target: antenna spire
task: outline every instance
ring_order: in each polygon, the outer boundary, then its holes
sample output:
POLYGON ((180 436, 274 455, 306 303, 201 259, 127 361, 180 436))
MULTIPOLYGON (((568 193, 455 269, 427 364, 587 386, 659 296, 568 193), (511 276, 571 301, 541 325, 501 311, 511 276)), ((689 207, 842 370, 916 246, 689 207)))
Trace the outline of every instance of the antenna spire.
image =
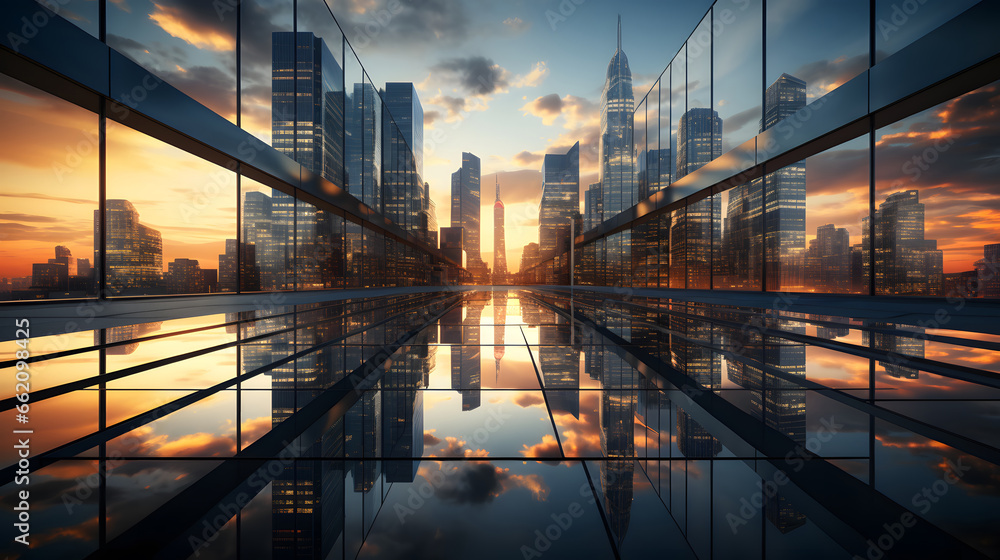
POLYGON ((499 201, 500 199, 500 193, 498 177, 499 173, 498 172, 495 176, 496 184, 496 200, 499 201))
POLYGON ((621 16, 619 13, 618 18, 618 51, 621 51, 622 43, 622 35, 621 20, 621 16))

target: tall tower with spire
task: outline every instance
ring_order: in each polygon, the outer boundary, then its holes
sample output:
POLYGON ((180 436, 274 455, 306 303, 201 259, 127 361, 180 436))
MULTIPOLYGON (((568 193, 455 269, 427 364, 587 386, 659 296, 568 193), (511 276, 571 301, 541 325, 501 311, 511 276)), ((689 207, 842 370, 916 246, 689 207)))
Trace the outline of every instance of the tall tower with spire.
POLYGON ((600 171, 600 179, 602 186, 603 219, 608 219, 637 203, 635 190, 637 186, 632 159, 633 155, 634 99, 632 77, 627 57, 622 49, 621 17, 619 15, 617 49, 608 66, 601 104, 601 139, 599 147, 600 171))
POLYGON ((496 200, 494 206, 494 266, 493 271, 494 279, 494 283, 506 282, 508 272, 506 261, 505 236, 505 228, 504 224, 505 216, 505 210, 504 205, 500 198, 500 188, 497 174, 496 183, 496 200))

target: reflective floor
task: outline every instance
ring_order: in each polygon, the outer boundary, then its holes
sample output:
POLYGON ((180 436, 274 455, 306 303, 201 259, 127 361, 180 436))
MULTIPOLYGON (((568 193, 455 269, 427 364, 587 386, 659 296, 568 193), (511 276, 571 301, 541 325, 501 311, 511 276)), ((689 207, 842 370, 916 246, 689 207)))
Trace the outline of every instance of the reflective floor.
MULTIPOLYGON (((31 550, 5 543, 5 554, 23 558, 813 558, 1000 558, 1000 336, 840 317, 583 293, 481 291, 354 300, 167 320, 33 339, 30 498, 31 550)), ((16 476, 16 448, 2 448, 5 482, 16 476)), ((3 417, 14 425, 13 387, 4 388, 3 417)), ((17 487, 8 483, 0 492, 8 512, 18 503, 17 487)), ((15 343, 7 341, 0 349, 13 356, 15 343)))

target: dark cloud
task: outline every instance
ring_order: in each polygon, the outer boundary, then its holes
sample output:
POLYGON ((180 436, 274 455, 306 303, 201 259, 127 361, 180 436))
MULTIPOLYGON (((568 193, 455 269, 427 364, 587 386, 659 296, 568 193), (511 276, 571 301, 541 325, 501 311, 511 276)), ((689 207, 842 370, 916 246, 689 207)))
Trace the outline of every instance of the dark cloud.
POLYGON ((761 105, 742 111, 731 116, 724 120, 723 125, 724 129, 727 133, 731 133, 740 129, 744 126, 750 123, 755 122, 759 123, 761 116, 761 105))
POLYGON ((435 446, 441 443, 441 439, 435 436, 430 432, 424 432, 423 439, 425 446, 435 446))
POLYGON ((112 33, 107 33, 107 39, 108 45, 121 52, 128 55, 135 55, 142 53, 146 50, 146 46, 132 39, 112 33))
POLYGON ((526 105, 524 108, 537 116, 546 116, 557 115, 562 112, 564 105, 562 98, 557 94, 553 93, 537 98, 532 102, 526 105))
POLYGON ((48 226, 41 228, 14 222, 0 223, 0 237, 7 242, 20 241, 45 241, 57 244, 76 243, 85 243, 89 240, 92 233, 87 230, 48 226))
POLYGON ((508 72, 497 64, 491 59, 479 56, 446 59, 433 66, 431 70, 442 74, 443 78, 451 81, 470 94, 481 96, 504 90, 509 86, 508 72))
POLYGON ((515 163, 520 165, 527 166, 540 162, 543 158, 543 156, 539 154, 535 154, 525 150, 515 155, 513 159, 515 163))
POLYGON ((50 223, 59 222, 60 220, 56 218, 45 216, 32 215, 16 213, 0 213, 0 220, 11 221, 34 222, 43 222, 50 223))
POLYGON ((809 90, 818 89, 824 93, 856 76, 867 69, 869 64, 869 58, 868 54, 833 60, 820 60, 803 65, 791 75, 805 81, 809 90))
POLYGON ((503 491, 503 481, 509 477, 508 473, 488 462, 463 463, 454 474, 445 478, 445 482, 437 489, 437 496, 443 501, 458 504, 482 504, 490 502, 503 491))
MULTIPOLYGON (((358 555, 359 558, 425 559, 442 558, 442 551, 456 552, 474 544, 470 542, 476 529, 472 527, 462 518, 450 519, 448 523, 441 523, 431 516, 418 514, 411 516, 407 515, 400 523, 387 523, 380 529, 370 533, 358 555)), ((405 499, 394 504, 394 508, 399 507, 406 508, 405 499)), ((386 519, 399 520, 399 515, 386 515, 386 519)), ((397 510, 409 513, 407 509, 397 510)))
POLYGON ((361 52, 369 48, 382 49, 394 49, 402 46, 413 48, 431 44, 456 44, 466 39, 471 32, 471 23, 465 3, 460 0, 380 0, 362 2, 357 0, 328 0, 330 8, 340 23, 348 39, 357 51, 361 52))
POLYGON ((467 104, 466 100, 463 98, 444 95, 439 95, 428 100, 428 104, 442 107, 446 109, 449 117, 455 117, 459 116, 465 111, 467 104))
POLYGON ((424 126, 430 126, 443 117, 442 113, 439 111, 432 111, 434 110, 424 112, 424 126))
POLYGON ((542 405, 544 404, 544 399, 539 394, 528 392, 524 392, 514 399, 514 403, 523 408, 542 405))

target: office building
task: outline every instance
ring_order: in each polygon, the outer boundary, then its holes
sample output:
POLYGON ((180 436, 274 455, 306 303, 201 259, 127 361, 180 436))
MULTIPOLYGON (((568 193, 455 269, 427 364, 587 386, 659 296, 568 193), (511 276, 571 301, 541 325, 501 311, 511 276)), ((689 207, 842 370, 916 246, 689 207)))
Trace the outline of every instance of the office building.
POLYGON ((542 254, 552 253, 558 249, 562 252, 568 247, 570 225, 575 215, 579 213, 579 141, 565 154, 546 154, 543 159, 542 174, 542 195, 539 210, 539 246, 542 254))

